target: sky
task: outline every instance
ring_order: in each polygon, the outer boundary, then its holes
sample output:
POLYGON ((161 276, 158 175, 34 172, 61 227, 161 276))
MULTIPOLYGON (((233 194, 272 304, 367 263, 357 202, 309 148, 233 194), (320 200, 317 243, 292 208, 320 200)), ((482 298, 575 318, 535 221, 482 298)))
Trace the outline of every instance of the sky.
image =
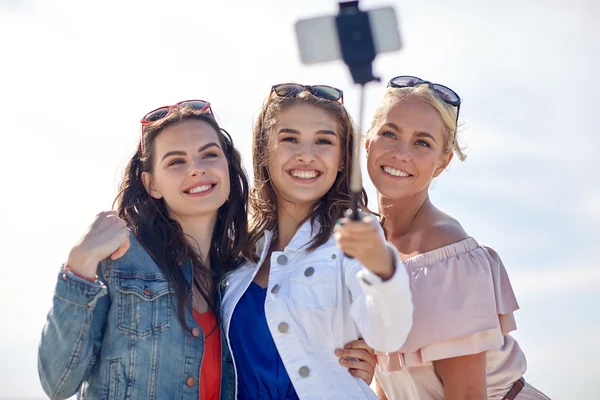
MULTIPOLYGON (((222 126, 231 133, 249 171, 251 163, 251 126, 272 84, 293 81, 308 84, 326 84, 343 89, 348 111, 358 119, 358 91, 341 61, 307 67, 300 63, 293 26, 298 19, 337 12, 335 0, 172 1, 0 0, 0 157, 2 221, 0 232, 4 265, 0 288, 0 399, 44 398, 37 373, 37 346, 51 303, 58 270, 72 247, 99 211, 110 209, 124 166, 138 142, 140 116, 157 107, 186 99, 209 99, 222 126)), ((518 329, 514 334, 528 358, 527 380, 554 399, 593 399, 599 377, 597 361, 600 357, 600 263, 595 253, 600 246, 600 131, 598 94, 600 90, 600 3, 593 0, 507 0, 499 2, 427 0, 361 1, 365 9, 393 4, 397 13, 404 46, 400 52, 378 56, 373 67, 383 82, 368 84, 365 115, 368 122, 389 78, 398 75, 415 75, 453 88, 462 98, 460 138, 468 156, 465 162, 455 161, 431 186, 432 202, 459 220, 471 236, 500 252, 522 309, 516 313, 518 329)), ((375 190, 364 173, 366 187, 374 207, 375 190)))

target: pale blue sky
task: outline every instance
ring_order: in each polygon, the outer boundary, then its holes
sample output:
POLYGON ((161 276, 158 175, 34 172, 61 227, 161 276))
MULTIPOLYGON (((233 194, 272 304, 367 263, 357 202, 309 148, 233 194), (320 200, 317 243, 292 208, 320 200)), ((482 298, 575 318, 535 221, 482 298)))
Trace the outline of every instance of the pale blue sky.
MULTIPOLYGON (((50 303, 57 272, 68 251, 97 212, 110 208, 124 164, 134 149, 139 132, 138 119, 149 109, 190 98, 209 99, 223 126, 231 132, 249 170, 251 124, 272 84, 282 82, 323 83, 343 88, 348 109, 357 117, 358 95, 343 64, 335 63, 309 68, 299 64, 293 29, 294 20, 336 11, 335 1, 148 1, 0 0, 0 135, 3 218, 2 222, 3 278, 0 282, 0 315, 4 327, 0 333, 0 398, 43 398, 36 366, 37 345, 50 303)), ((555 399, 594 399, 599 376, 596 364, 600 356, 600 262, 594 252, 600 248, 599 134, 600 6, 597 1, 511 0, 496 3, 471 0, 364 1, 363 8, 393 4, 398 12, 405 46, 402 52, 377 58, 375 70, 384 80, 399 74, 412 74, 450 86, 462 96, 463 143, 468 146, 466 163, 455 162, 435 183, 431 193, 436 204, 459 219, 473 237, 499 251, 510 274, 521 308, 516 315, 519 330, 515 334, 529 360, 526 378, 555 399)), ((371 115, 384 88, 384 83, 369 85, 366 115, 371 115)), ((372 200, 374 189, 365 181, 372 200)))

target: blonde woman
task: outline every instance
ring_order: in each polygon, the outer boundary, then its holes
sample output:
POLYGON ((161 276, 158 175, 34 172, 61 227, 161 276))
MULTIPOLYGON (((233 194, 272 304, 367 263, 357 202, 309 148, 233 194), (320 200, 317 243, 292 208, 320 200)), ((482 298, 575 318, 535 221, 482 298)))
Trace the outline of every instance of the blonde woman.
POLYGON ((432 179, 440 176, 455 155, 462 161, 465 157, 457 143, 456 130, 461 99, 454 91, 445 86, 410 76, 400 76, 390 80, 384 97, 375 113, 366 141, 368 173, 378 192, 379 204, 388 240, 398 249, 409 273, 414 305, 414 322, 406 342, 395 353, 379 353, 376 373, 380 396, 391 400, 408 399, 430 400, 475 399, 548 399, 545 395, 523 380, 526 369, 526 359, 519 345, 509 333, 516 329, 513 313, 518 307, 507 273, 498 254, 493 249, 481 245, 467 234, 459 222, 433 205, 427 192, 432 179))

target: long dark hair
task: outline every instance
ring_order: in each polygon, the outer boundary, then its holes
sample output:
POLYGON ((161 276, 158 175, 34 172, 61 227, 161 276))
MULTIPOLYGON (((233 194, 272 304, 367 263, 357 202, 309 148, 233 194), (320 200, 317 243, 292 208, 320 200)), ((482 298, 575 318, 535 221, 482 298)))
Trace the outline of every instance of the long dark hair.
POLYGON ((191 301, 191 287, 187 282, 179 264, 188 260, 192 261, 194 285, 218 318, 219 314, 215 301, 216 285, 223 273, 235 268, 239 256, 245 245, 247 230, 247 201, 249 188, 247 175, 242 166, 240 153, 234 148, 231 137, 228 132, 221 128, 211 114, 186 107, 173 109, 167 117, 144 127, 144 155, 142 155, 141 142, 128 164, 116 199, 118 214, 126 223, 146 250, 165 274, 177 297, 179 319, 184 326, 188 326, 185 319, 185 305, 191 301), (188 120, 200 120, 206 122, 215 129, 228 162, 230 183, 230 192, 228 200, 219 208, 208 257, 211 261, 211 270, 204 265, 201 257, 188 242, 179 223, 169 217, 164 200, 152 198, 146 190, 142 181, 142 172, 152 173, 154 164, 154 145, 155 139, 165 127, 188 120))
MULTIPOLYGON (((314 250, 328 241, 333 231, 336 220, 344 216, 344 212, 351 207, 350 190, 350 176, 352 160, 352 147, 356 132, 356 127, 343 105, 339 103, 317 97, 306 91, 294 97, 274 97, 270 100, 266 100, 257 118, 253 131, 253 161, 254 183, 250 193, 249 206, 250 214, 248 247, 244 250, 244 255, 248 258, 256 261, 257 257, 255 253, 256 243, 263 235, 265 230, 275 231, 274 238, 278 237, 277 230, 277 195, 270 178, 268 170, 269 156, 269 138, 271 131, 277 122, 280 112, 299 104, 308 104, 322 109, 334 117, 340 126, 340 138, 342 158, 342 169, 338 174, 332 187, 317 203, 313 210, 302 223, 309 219, 312 223, 319 222, 319 229, 307 248, 308 251, 314 250)), ((367 210, 367 194, 363 188, 359 201, 359 207, 363 210, 367 210)))

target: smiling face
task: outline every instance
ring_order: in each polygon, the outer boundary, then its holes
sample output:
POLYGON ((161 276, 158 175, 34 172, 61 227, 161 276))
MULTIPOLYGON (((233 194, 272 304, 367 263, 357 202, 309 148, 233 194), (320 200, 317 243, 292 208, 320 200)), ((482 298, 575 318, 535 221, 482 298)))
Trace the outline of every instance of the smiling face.
POLYGON ((335 181, 341 165, 342 156, 340 136, 340 128, 334 116, 322 108, 307 104, 297 104, 280 112, 277 122, 269 132, 269 161, 267 167, 271 182, 277 195, 277 204, 290 203, 311 210, 315 203, 331 189, 335 181))
POLYGON ((152 172, 144 172, 142 176, 145 187, 152 197, 164 200, 167 209, 171 218, 180 221, 184 218, 202 216, 216 216, 217 211, 227 200, 230 192, 229 167, 217 133, 213 127, 205 121, 190 119, 166 127, 157 135, 154 141, 152 157, 154 161, 152 172))
POLYGON ((440 174, 452 159, 452 152, 446 152, 445 137, 443 133, 445 128, 441 118, 436 109, 425 101, 415 96, 410 96, 401 99, 392 104, 382 116, 378 124, 371 132, 366 144, 367 152, 367 168, 371 179, 380 194, 386 197, 396 199, 416 195, 427 190, 432 179, 440 174))

